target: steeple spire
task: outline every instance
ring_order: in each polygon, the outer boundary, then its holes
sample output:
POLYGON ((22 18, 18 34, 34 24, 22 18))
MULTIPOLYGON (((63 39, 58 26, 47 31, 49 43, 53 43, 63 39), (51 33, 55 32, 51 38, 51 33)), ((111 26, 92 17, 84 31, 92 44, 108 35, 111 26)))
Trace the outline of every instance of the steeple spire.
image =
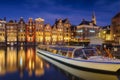
POLYGON ((92 20, 93 24, 97 25, 96 24, 96 19, 95 12, 93 12, 92 15, 92 20))

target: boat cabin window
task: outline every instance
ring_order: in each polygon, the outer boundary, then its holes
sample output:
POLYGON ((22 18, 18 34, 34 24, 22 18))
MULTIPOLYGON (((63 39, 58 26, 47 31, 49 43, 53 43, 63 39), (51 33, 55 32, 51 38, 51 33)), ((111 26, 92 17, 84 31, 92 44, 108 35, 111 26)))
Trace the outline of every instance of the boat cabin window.
POLYGON ((62 53, 61 54, 62 56, 66 56, 67 52, 63 51, 61 51, 62 53))
POLYGON ((58 50, 57 54, 64 56, 68 55, 67 54, 67 52, 65 51, 58 50))
POLYGON ((94 49, 84 49, 85 54, 87 57, 92 56, 96 56, 97 55, 94 49))
POLYGON ((73 57, 75 58, 82 57, 83 57, 83 54, 82 49, 79 49, 75 50, 73 57))
POLYGON ((66 55, 68 58, 72 58, 72 52, 67 52, 67 55, 66 55))
POLYGON ((53 49, 52 52, 52 53, 56 54, 57 52, 58 51, 53 49))

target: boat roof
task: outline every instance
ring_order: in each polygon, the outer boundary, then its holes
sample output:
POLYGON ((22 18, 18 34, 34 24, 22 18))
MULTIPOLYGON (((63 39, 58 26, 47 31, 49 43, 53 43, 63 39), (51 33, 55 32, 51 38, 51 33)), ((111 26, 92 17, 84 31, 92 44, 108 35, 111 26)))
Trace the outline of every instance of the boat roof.
POLYGON ((72 47, 60 47, 56 46, 58 47, 49 47, 52 49, 64 51, 72 51, 76 48, 72 47))
POLYGON ((95 50, 95 48, 81 48, 84 50, 95 50))
POLYGON ((68 47, 64 46, 50 46, 51 49, 59 50, 63 51, 67 51, 65 52, 70 51, 71 51, 71 52, 76 49, 77 50, 82 50, 80 49, 87 50, 92 50, 90 49, 95 50, 94 48, 84 48, 78 47, 74 47, 66 46, 68 47))

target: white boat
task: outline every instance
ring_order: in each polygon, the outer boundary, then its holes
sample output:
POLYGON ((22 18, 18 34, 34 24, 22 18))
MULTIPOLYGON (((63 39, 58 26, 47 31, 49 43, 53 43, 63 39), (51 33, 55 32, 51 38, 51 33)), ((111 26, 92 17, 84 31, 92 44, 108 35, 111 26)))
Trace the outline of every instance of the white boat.
POLYGON ((57 67, 59 68, 57 69, 62 69, 63 70, 62 73, 64 71, 65 74, 71 78, 73 78, 69 80, 74 80, 72 79, 77 80, 118 80, 119 79, 118 75, 116 75, 104 74, 92 72, 80 70, 73 67, 71 67, 56 61, 41 54, 38 53, 36 54, 49 62, 53 64, 57 67), (81 79, 78 79, 79 78, 81 79))
POLYGON ((57 50, 56 47, 52 47, 52 48, 49 49, 54 49, 52 50, 46 51, 38 48, 37 51, 38 53, 47 57, 61 63, 66 65, 69 66, 73 67, 77 69, 88 71, 91 71, 101 73, 105 73, 112 74, 120 72, 120 60, 118 59, 112 58, 101 56, 100 56, 97 54, 95 49, 91 48, 69 48, 63 49, 66 47, 62 48, 63 50, 55 51, 54 50, 57 50))

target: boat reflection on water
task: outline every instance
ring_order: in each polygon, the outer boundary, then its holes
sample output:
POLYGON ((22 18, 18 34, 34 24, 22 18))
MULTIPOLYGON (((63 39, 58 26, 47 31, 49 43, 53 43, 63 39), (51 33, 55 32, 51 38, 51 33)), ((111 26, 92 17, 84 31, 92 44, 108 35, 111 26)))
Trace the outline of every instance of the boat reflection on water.
POLYGON ((35 48, 31 48, 30 46, 30 48, 26 48, 22 47, 18 48, 10 47, 6 47, 8 48, 0 48, 0 76, 3 76, 7 74, 7 73, 11 73, 10 74, 19 72, 21 78, 22 77, 27 73, 24 71, 27 71, 28 75, 31 76, 33 75, 38 76, 44 75, 44 68, 49 68, 48 66, 49 64, 43 61, 42 58, 38 57, 36 54, 35 48))
POLYGON ((89 72, 81 70, 76 69, 72 67, 70 67, 61 63, 58 62, 52 59, 40 54, 41 53, 37 53, 37 55, 38 55, 49 62, 53 64, 57 67, 59 68, 57 69, 62 69, 62 71, 64 71, 67 75, 71 75, 68 77, 71 77, 70 80, 119 80, 119 76, 117 75, 103 74, 99 73, 89 72))

